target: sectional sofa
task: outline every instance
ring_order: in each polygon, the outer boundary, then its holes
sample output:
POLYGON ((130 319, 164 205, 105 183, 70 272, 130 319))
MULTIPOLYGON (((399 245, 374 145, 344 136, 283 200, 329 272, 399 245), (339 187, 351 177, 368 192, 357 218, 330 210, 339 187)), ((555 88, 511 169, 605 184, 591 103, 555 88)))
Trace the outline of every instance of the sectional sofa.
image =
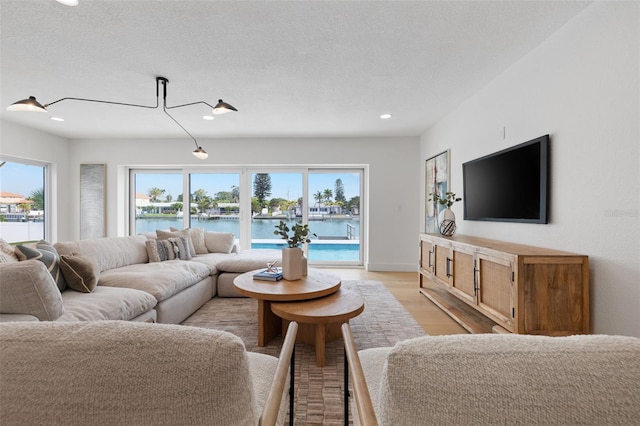
POLYGON ((263 267, 268 263, 281 261, 280 250, 238 250, 231 233, 205 232, 201 227, 182 230, 158 231, 154 234, 62 242, 51 245, 43 241, 34 245, 11 247, 5 243, 1 244, 0 271, 0 321, 69 321, 124 320, 179 324, 213 297, 241 297, 232 284, 238 274, 263 267))

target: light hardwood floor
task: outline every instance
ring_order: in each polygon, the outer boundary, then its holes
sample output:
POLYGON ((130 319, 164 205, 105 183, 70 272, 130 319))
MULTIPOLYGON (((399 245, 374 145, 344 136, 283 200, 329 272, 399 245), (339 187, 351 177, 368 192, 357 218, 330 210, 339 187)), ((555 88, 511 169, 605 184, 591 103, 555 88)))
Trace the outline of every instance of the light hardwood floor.
POLYGON ((363 269, 343 269, 326 269, 339 276, 344 280, 373 280, 380 281, 413 316, 429 335, 468 334, 468 332, 419 292, 418 272, 370 272, 363 269))

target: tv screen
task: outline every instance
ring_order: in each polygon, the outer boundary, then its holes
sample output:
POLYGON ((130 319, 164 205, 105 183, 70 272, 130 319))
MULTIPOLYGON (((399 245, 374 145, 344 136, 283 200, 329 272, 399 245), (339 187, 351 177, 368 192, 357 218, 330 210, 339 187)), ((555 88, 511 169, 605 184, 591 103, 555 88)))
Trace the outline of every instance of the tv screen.
POLYGON ((469 220, 538 223, 547 223, 548 170, 549 136, 546 135, 524 143, 463 164, 463 189, 464 219, 469 220))

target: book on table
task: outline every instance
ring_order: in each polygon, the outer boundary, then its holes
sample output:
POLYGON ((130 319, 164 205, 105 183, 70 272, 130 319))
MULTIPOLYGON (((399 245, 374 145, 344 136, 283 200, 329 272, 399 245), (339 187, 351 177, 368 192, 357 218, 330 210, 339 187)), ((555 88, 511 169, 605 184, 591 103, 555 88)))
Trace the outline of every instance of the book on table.
POLYGON ((270 269, 265 269, 254 274, 253 278, 257 280, 274 281, 280 281, 283 277, 282 268, 272 268, 270 269))

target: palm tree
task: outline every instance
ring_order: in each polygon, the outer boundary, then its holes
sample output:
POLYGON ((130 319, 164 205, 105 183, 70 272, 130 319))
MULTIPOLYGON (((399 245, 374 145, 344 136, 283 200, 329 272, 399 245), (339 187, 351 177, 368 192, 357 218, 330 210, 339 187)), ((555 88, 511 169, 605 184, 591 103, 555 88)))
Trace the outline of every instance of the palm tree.
POLYGON ((314 199, 316 200, 316 207, 321 203, 323 199, 323 195, 321 191, 317 191, 314 195, 314 199))
POLYGON ((148 195, 151 197, 150 202, 159 202, 159 197, 163 195, 165 191, 166 190, 155 187, 154 187, 149 190, 148 195))
POLYGON ((232 202, 237 203, 239 202, 239 187, 235 185, 231 185, 232 202))
POLYGON ((40 189, 34 190, 26 199, 30 201, 33 201, 33 209, 38 210, 44 210, 44 191, 41 187, 40 189))
POLYGON ((333 196, 333 193, 331 189, 325 189, 323 192, 323 197, 327 202, 328 203, 332 200, 333 196))

